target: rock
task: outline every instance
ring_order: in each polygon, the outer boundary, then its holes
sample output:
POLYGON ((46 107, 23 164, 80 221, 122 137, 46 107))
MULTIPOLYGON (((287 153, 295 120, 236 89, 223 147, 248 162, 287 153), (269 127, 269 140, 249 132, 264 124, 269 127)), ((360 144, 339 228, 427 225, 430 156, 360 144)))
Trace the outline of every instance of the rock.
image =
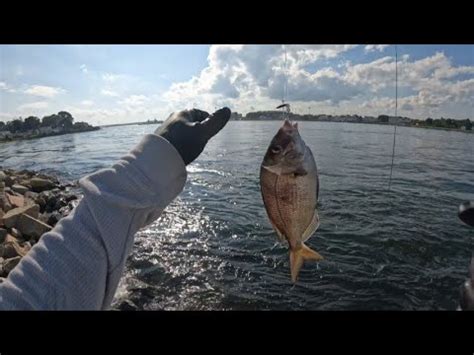
POLYGON ((7 175, 3 172, 5 171, 0 170, 0 182, 3 182, 7 177, 7 175))
POLYGON ((7 194, 0 194, 0 209, 1 209, 5 212, 7 212, 13 208, 11 204, 5 195, 7 194))
POLYGON ((10 234, 7 234, 7 235, 5 239, 4 243, 14 242, 18 242, 18 241, 15 237, 10 234))
POLYGON ((19 230, 24 234, 31 237, 38 239, 45 233, 51 230, 52 227, 42 222, 41 221, 26 214, 22 214, 18 219, 16 225, 19 230))
POLYGON ((25 203, 25 200, 23 196, 19 195, 14 195, 6 194, 6 197, 11 205, 15 208, 18 207, 23 207, 25 203))
POLYGON ((0 284, 6 281, 6 278, 0 277, 0 284))
POLYGON ((72 194, 68 195, 65 198, 66 202, 70 202, 74 200, 76 200, 79 198, 76 195, 72 194))
POLYGON ((21 232, 17 229, 15 228, 11 228, 11 235, 15 237, 16 238, 22 238, 23 236, 21 232))
POLYGON ((41 213, 45 212, 46 206, 46 201, 44 197, 42 196, 38 196, 35 200, 35 201, 40 207, 40 209, 41 213))
POLYGON ((16 257, 4 260, 2 267, 3 271, 4 274, 7 275, 15 268, 20 261, 22 257, 20 256, 18 256, 16 257))
POLYGON ((32 191, 27 191, 24 195, 25 198, 30 198, 28 199, 36 200, 38 197, 39 195, 40 194, 32 191))
POLYGON ((12 258, 18 256, 25 256, 27 253, 31 248, 32 247, 28 244, 29 245, 20 246, 20 245, 17 240, 13 239, 0 245, 0 257, 2 257, 6 259, 8 258, 12 258))
POLYGON ((23 195, 25 193, 28 191, 28 188, 22 185, 18 184, 15 184, 11 186, 12 190, 19 193, 23 195))
POLYGON ((3 217, 5 213, 3 210, 3 209, 0 208, 0 227, 3 226, 3 217))
POLYGON ((57 196, 51 195, 49 199, 47 201, 45 207, 45 211, 48 212, 52 212, 55 210, 59 209, 61 206, 61 202, 58 202, 57 196))
POLYGON ((5 186, 7 187, 11 187, 15 182, 15 181, 12 177, 8 176, 4 179, 5 186))
POLYGON ((4 192, 9 193, 13 193, 13 190, 12 192, 11 187, 5 187, 4 190, 4 192))
POLYGON ((0 243, 3 243, 4 242, 6 237, 8 233, 6 229, 0 228, 0 243))
POLYGON ((14 227, 17 220, 21 214, 26 214, 32 216, 33 218, 37 218, 39 213, 39 205, 35 204, 34 205, 15 208, 8 211, 3 217, 3 219, 4 225, 8 228, 14 227))
POLYGON ((31 177, 30 183, 34 192, 40 192, 53 189, 56 185, 51 181, 47 179, 36 177, 32 178, 31 177))
POLYGON ((47 219, 46 223, 51 226, 55 226, 59 220, 63 217, 60 212, 55 211, 48 215, 48 219, 47 219))
POLYGON ((139 307, 134 303, 130 300, 124 300, 118 305, 118 309, 121 311, 135 311, 139 310, 139 307))
POLYGON ((64 197, 58 197, 60 198, 56 200, 56 204, 54 206, 54 210, 59 210, 63 207, 67 206, 69 204, 66 201, 64 197))
POLYGON ((44 213, 40 213, 38 217, 39 220, 45 223, 52 225, 53 224, 48 223, 48 221, 51 215, 51 213, 43 212, 44 213))

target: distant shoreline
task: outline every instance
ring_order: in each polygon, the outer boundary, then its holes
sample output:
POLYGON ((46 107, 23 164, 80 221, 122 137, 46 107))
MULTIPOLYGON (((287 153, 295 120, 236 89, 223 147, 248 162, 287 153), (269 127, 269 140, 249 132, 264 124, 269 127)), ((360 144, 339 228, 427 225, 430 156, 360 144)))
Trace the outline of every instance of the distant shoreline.
POLYGON ((105 125, 101 125, 98 127, 115 127, 119 126, 138 125, 145 125, 160 124, 164 122, 162 121, 158 121, 156 120, 154 121, 137 122, 125 123, 113 124, 105 125))
POLYGON ((100 129, 100 127, 92 127, 90 128, 86 128, 74 131, 55 132, 39 134, 35 135, 20 136, 6 137, 7 138, 0 137, 0 143, 4 143, 17 141, 24 140, 32 140, 47 137, 57 136, 70 134, 81 133, 85 132, 96 131, 100 129))
MULTIPOLYGON (((474 133, 474 130, 469 130, 454 128, 439 127, 421 126, 401 124, 386 123, 378 122, 354 122, 342 121, 320 120, 310 120, 300 119, 292 119, 292 121, 301 122, 316 122, 335 123, 339 123, 362 124, 374 125, 387 126, 392 126, 412 128, 431 129, 439 130, 460 132, 467 133, 474 133)), ((264 122, 278 121, 283 119, 249 119, 231 120, 234 122, 249 122, 249 121, 253 122, 257 121, 264 122)))

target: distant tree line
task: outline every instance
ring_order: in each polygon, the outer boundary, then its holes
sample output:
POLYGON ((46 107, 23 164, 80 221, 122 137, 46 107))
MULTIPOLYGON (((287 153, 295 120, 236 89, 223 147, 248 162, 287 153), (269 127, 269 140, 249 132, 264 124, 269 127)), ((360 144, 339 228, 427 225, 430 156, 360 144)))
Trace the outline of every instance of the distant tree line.
POLYGON ((30 116, 24 119, 18 118, 5 123, 0 120, 0 131, 8 131, 12 133, 20 133, 37 130, 43 127, 49 127, 54 129, 58 129, 62 132, 73 132, 93 128, 92 126, 85 122, 74 122, 73 116, 69 113, 65 111, 61 111, 56 114, 45 116, 40 120, 37 116, 30 116))
POLYGON ((472 130, 473 125, 470 119, 458 120, 453 119, 449 118, 444 118, 442 117, 439 119, 428 118, 424 120, 414 120, 419 126, 432 127, 442 128, 461 129, 472 130))

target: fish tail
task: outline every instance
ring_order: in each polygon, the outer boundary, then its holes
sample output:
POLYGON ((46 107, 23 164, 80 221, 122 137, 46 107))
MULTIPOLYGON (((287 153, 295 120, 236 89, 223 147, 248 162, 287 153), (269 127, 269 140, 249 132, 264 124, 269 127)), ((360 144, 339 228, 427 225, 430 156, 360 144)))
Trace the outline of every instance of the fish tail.
POLYGON ((290 259, 291 277, 294 284, 297 279, 300 270, 305 260, 309 260, 320 261, 324 259, 320 254, 315 251, 311 249, 302 242, 301 248, 294 250, 290 250, 290 259))

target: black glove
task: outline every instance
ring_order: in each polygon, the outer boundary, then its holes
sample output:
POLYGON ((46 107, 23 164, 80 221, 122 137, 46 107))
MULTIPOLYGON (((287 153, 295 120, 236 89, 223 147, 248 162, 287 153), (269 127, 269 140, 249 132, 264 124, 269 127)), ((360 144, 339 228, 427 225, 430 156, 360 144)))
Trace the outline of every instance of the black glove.
POLYGON ((186 110, 171 114, 167 120, 155 131, 155 134, 161 136, 167 140, 177 149, 186 165, 195 160, 203 150, 208 141, 224 127, 230 118, 231 110, 225 107, 217 111, 212 115, 204 111, 196 109, 186 110))

